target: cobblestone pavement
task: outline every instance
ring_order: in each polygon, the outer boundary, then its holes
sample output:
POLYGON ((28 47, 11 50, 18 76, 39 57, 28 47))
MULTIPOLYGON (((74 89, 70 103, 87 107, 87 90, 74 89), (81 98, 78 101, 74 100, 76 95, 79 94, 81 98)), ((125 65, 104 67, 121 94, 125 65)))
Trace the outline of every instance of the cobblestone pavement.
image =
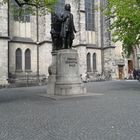
POLYGON ((134 81, 110 81, 108 82, 94 82, 86 84, 88 92, 93 93, 97 93, 93 96, 87 97, 79 97, 70 99, 56 100, 52 100, 48 98, 40 96, 38 95, 46 92, 46 87, 16 88, 18 89, 1 89, 0 92, 0 140, 140 140, 140 82, 134 81))

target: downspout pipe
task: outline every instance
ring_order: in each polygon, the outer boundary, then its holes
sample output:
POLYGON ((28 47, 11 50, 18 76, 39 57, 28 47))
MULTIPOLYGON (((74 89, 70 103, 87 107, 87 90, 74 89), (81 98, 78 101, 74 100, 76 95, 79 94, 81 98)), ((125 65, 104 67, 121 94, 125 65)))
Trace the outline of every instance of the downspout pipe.
MULTIPOLYGON (((7 13, 7 27, 8 29, 7 28, 8 33, 8 37, 10 37, 10 4, 9 0, 8 0, 7 5, 8 6, 7 13)), ((7 62, 8 60, 7 64, 8 62, 8 76, 7 76, 9 79, 9 71, 10 73, 9 67, 9 63, 10 49, 10 42, 9 41, 11 40, 8 40, 8 57, 7 62)))
MULTIPOLYGON (((100 17, 101 31, 101 68, 103 73, 104 71, 104 47, 103 49, 104 45, 104 36, 103 29, 104 31, 103 27, 104 28, 103 24, 104 26, 103 21, 104 23, 103 17, 103 13, 101 10, 100 17)), ((100 6, 103 6, 103 1, 100 1, 100 6)))
POLYGON ((36 7, 36 21, 37 33, 36 31, 37 35, 37 41, 36 39, 37 43, 36 41, 37 45, 37 82, 39 85, 39 74, 40 76, 39 71, 39 17, 38 19, 39 15, 38 11, 39 13, 38 8, 38 7, 36 7))

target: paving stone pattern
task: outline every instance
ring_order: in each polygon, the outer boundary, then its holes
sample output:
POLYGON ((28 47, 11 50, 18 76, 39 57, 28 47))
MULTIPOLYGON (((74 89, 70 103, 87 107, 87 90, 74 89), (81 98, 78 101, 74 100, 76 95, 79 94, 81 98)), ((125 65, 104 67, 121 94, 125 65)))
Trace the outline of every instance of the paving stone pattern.
POLYGON ((108 82, 97 82, 87 83, 86 87, 90 93, 97 93, 93 96, 85 97, 78 97, 69 99, 55 100, 38 95, 46 93, 46 87, 39 87, 4 89, 0 89, 0 140, 140 140, 140 82, 134 81, 110 81, 108 82), (100 96, 97 96, 99 92, 100 96))

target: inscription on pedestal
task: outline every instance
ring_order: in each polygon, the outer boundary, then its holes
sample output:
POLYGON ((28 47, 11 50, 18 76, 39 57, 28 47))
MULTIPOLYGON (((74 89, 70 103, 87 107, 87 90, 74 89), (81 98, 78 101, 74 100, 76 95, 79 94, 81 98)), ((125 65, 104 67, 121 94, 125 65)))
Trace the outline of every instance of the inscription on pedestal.
POLYGON ((66 61, 64 62, 67 64, 71 67, 75 67, 78 62, 77 63, 77 58, 68 57, 66 61))

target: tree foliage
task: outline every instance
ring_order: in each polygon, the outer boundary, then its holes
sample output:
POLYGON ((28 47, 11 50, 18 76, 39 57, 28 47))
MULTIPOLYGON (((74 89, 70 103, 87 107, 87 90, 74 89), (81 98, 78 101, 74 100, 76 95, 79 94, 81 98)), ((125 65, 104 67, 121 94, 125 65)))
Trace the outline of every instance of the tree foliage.
POLYGON ((127 55, 128 56, 133 52, 133 48, 138 46, 140 43, 140 0, 108 0, 108 4, 106 8, 105 6, 105 13, 111 20, 111 24, 110 29, 112 30, 113 40, 114 42, 121 41, 123 46, 123 49, 124 51, 127 55))
POLYGON ((2 0, 0 4, 4 4, 8 2, 9 2, 10 8, 11 6, 11 12, 15 15, 21 16, 23 12, 24 11, 25 11, 32 14, 36 14, 36 9, 40 10, 39 11, 39 14, 42 15, 46 14, 46 11, 53 11, 54 7, 54 6, 57 2, 57 0, 2 0))

